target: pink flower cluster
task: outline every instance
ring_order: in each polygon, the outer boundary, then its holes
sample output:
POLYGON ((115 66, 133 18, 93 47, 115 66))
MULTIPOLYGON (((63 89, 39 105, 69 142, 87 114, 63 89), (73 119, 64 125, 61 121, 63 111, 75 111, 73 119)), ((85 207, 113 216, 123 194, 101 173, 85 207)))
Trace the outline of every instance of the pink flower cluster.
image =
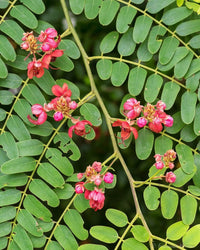
POLYGON ((78 136, 83 136, 87 134, 85 126, 88 125, 92 126, 91 122, 86 120, 80 121, 79 120, 74 118, 70 115, 71 111, 75 110, 77 107, 77 103, 71 99, 72 92, 71 91, 66 83, 65 82, 61 88, 59 85, 54 85, 52 88, 52 92, 56 97, 49 102, 48 104, 44 104, 44 106, 43 106, 39 104, 35 104, 31 107, 32 113, 33 115, 37 117, 37 120, 32 119, 30 115, 27 116, 28 120, 32 123, 36 125, 40 125, 44 123, 47 119, 47 112, 51 111, 55 111, 53 117, 55 121, 60 121, 64 118, 62 117, 67 117, 71 119, 71 120, 74 125, 70 127, 68 133, 71 138, 72 136, 73 130, 78 136))
POLYGON ((124 120, 119 120, 115 121, 112 125, 113 127, 117 127, 117 126, 121 127, 121 137, 122 143, 130 137, 131 133, 133 133, 135 139, 137 139, 138 135, 137 129, 132 125, 136 125, 141 128, 147 125, 148 124, 149 129, 157 133, 161 132, 163 128, 163 125, 170 127, 173 125, 173 118, 169 115, 167 115, 164 111, 166 107, 165 103, 160 100, 161 101, 158 101, 156 105, 153 105, 149 103, 145 106, 140 105, 140 102, 138 101, 134 98, 130 98, 124 103, 123 108, 123 114, 124 114, 126 118, 125 122, 124 120), (142 112, 143 114, 144 115, 140 116, 142 112))
MULTIPOLYGON (((174 168, 174 164, 173 162, 176 158, 176 152, 173 150, 169 150, 163 155, 157 154, 154 156, 156 163, 154 164, 157 169, 159 169, 168 168, 172 170, 174 168)), ((176 175, 171 171, 169 172, 167 172, 165 176, 164 175, 166 182, 170 183, 174 183, 176 179, 176 175)))
POLYGON ((104 174, 101 173, 102 167, 101 163, 96 161, 92 164, 92 166, 87 166, 85 173, 80 173, 77 175, 78 179, 82 179, 83 177, 87 178, 85 182, 80 182, 76 183, 75 188, 75 192, 78 194, 84 193, 84 197, 89 200, 90 207, 94 209, 96 211, 102 209, 104 205, 105 197, 105 192, 103 191, 104 187, 103 183, 107 183, 111 184, 113 181, 114 177, 112 173, 108 172, 104 174), (90 183, 94 184, 93 189, 94 190, 89 190, 84 186, 88 183, 90 183), (99 188, 101 184, 102 188, 99 188))
POLYGON ((63 54, 63 50, 58 50, 57 48, 61 40, 59 35, 58 37, 57 31, 53 28, 49 28, 44 31, 41 31, 40 35, 36 38, 33 34, 33 31, 25 33, 23 35, 22 41, 21 48, 27 51, 30 51, 28 57, 31 53, 33 55, 33 59, 28 65, 28 76, 31 80, 34 76, 38 78, 39 78, 43 76, 44 72, 44 68, 49 69, 50 65, 50 63, 56 59, 58 57, 62 56, 63 54), (36 54, 42 56, 38 59, 36 58, 36 54), (45 54, 41 55, 40 55, 41 50, 45 54))

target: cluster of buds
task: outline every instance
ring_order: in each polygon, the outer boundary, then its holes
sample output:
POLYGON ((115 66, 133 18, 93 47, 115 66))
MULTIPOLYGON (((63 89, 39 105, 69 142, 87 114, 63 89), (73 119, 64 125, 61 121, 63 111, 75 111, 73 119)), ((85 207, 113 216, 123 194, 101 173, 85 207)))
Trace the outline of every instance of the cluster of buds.
POLYGON ((28 65, 28 76, 31 80, 34 76, 38 78, 39 78, 43 76, 44 72, 44 68, 49 69, 50 65, 51 62, 55 61, 56 58, 62 56, 63 54, 63 50, 56 49, 61 41, 60 36, 58 36, 57 31, 53 28, 49 28, 44 31, 41 31, 40 35, 37 37, 34 36, 33 31, 25 33, 23 35, 22 41, 21 48, 29 52, 29 53, 28 57, 30 54, 33 55, 33 59, 28 65), (40 56, 39 60, 36 58, 36 54, 40 56), (40 54, 41 50, 44 54, 42 55, 40 54))
POLYGON ((113 181, 114 177, 112 173, 108 172, 104 173, 106 174, 101 173, 102 169, 102 166, 100 162, 95 161, 92 165, 87 167, 85 173, 78 173, 77 177, 80 181, 83 177, 87 178, 85 182, 80 182, 76 183, 75 188, 75 192, 78 194, 84 193, 84 197, 89 200, 89 204, 91 208, 92 208, 96 211, 102 209, 104 205, 105 197, 105 192, 102 190, 105 190, 104 184, 106 183, 111 184, 113 181), (87 190, 87 185, 88 183, 92 184, 92 190, 87 190))
POLYGON ((44 123, 47 119, 47 112, 51 111, 55 112, 53 116, 54 120, 56 121, 60 121, 65 117, 69 118, 72 122, 74 125, 70 127, 68 133, 71 138, 72 136, 73 130, 77 135, 82 136, 83 136, 90 132, 86 132, 86 127, 84 126, 88 125, 92 126, 91 122, 86 120, 81 121, 78 119, 76 119, 71 116, 71 112, 77 108, 77 103, 71 99, 72 92, 71 91, 66 83, 65 82, 61 88, 59 85, 54 85, 52 88, 52 92, 56 97, 49 102, 48 104, 44 104, 43 106, 39 104, 35 104, 31 107, 32 113, 33 115, 37 117, 37 120, 32 119, 30 115, 27 116, 28 120, 32 123, 36 125, 40 125, 44 123))
MULTIPOLYGON (((165 168, 167 169, 168 168, 172 170, 174 168, 174 164, 173 162, 176 158, 176 152, 173 150, 169 150, 163 155, 157 154, 154 156, 156 163, 154 164, 157 170, 158 168, 159 170, 165 168)), ((165 178, 166 182, 170 183, 174 183, 176 179, 176 175, 171 171, 169 172, 167 172, 165 176, 161 176, 165 178)))
POLYGON ((173 125, 173 118, 169 115, 167 115, 164 111, 166 107, 166 104, 160 100, 161 101, 158 101, 156 105, 149 104, 148 102, 146 106, 139 105, 141 103, 134 98, 130 98, 124 103, 123 108, 123 114, 124 114, 126 118, 125 122, 124 120, 119 120, 115 121, 112 125, 113 127, 117 127, 117 126, 121 127, 121 135, 120 140, 121 138, 122 143, 130 137, 131 133, 133 133, 135 139, 137 139, 138 135, 137 129, 132 125, 136 125, 141 128, 147 125, 148 125, 149 129, 157 133, 161 132, 163 128, 163 125, 170 127, 173 125), (143 114, 142 116, 140 115, 143 114))

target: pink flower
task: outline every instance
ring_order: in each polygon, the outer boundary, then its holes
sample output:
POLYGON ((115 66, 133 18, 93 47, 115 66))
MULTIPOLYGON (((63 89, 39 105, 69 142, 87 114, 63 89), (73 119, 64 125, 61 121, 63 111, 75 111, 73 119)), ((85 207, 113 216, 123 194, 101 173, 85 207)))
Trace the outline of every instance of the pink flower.
POLYGON ((85 199, 89 199, 89 194, 90 196, 91 191, 86 189, 84 195, 85 199))
POLYGON ((101 184, 102 180, 99 174, 97 174, 94 179, 94 184, 98 186, 101 184))
POLYGON ((35 104, 31 107, 32 113, 32 114, 36 116, 37 118, 38 116, 38 120, 33 120, 30 115, 27 116, 28 120, 32 123, 36 125, 40 125, 44 123, 46 121, 47 117, 47 115, 43 107, 39 104, 35 104))
POLYGON ((102 169, 101 162, 99 162, 95 161, 92 165, 92 167, 96 172, 100 172, 102 169))
POLYGON ((104 204, 105 196, 103 191, 102 193, 102 189, 99 189, 95 187, 95 189, 94 190, 90 192, 89 197, 88 195, 90 207, 94 209, 95 211, 99 210, 103 208, 104 204))
POLYGON ((124 110, 132 110, 137 103, 138 103, 136 99, 135 98, 131 98, 129 99, 125 102, 123 106, 124 110))
POLYGON ((76 109, 78 105, 75 101, 71 101, 69 104, 69 108, 73 110, 75 110, 76 109))
POLYGON ((44 67, 45 68, 49 69, 49 64, 54 61, 55 61, 57 57, 61 57, 63 54, 64 53, 63 50, 56 50, 52 51, 48 53, 45 54, 42 60, 44 67))
POLYGON ((92 123, 90 121, 84 120, 82 121, 78 121, 76 124, 69 128, 68 133, 69 137, 73 138, 72 137, 72 135, 73 131, 74 131, 76 135, 83 136, 87 134, 85 126, 88 125, 92 126, 92 123))
POLYGON ((125 116, 129 119, 134 119, 139 116, 142 110, 142 106, 140 105, 140 101, 139 103, 135 98, 131 98, 129 99, 125 102, 123 106, 124 110, 124 112, 125 116))
POLYGON ((85 173, 79 173, 78 172, 77 177, 79 180, 83 178, 84 174, 85 173))
POLYGON ((71 91, 68 87, 68 86, 65 82, 61 88, 59 85, 54 85, 52 88, 52 92, 55 96, 60 97, 62 96, 67 97, 71 97, 72 92, 71 91))
POLYGON ((154 156, 156 163, 157 161, 161 161, 162 157, 162 155, 158 154, 154 155, 154 156))
POLYGON ((54 113, 53 117, 55 121, 61 121, 63 118, 63 114, 62 113, 58 111, 59 112, 54 113))
POLYGON ((107 183, 111 184, 113 182, 114 176, 112 173, 108 172, 104 175, 104 182, 107 183))
POLYGON ((155 167, 158 169, 163 169, 164 167, 164 163, 161 161, 159 161, 155 163, 155 167))
POLYGON ((34 57, 33 61, 30 62, 27 67, 28 69, 28 78, 31 79, 35 76, 35 77, 40 78, 43 76, 44 72, 44 66, 42 61, 40 60, 36 60, 34 57))
POLYGON ((38 37, 38 41, 43 42, 41 43, 47 42, 51 39, 54 39, 58 35, 56 30, 53 28, 49 28, 44 31, 41 31, 40 35, 38 37))
POLYGON ((174 167, 174 163, 170 162, 168 163, 168 167, 172 170, 174 167))
POLYGON ((83 193, 85 189, 84 186, 84 182, 79 182, 77 183, 76 183, 75 187, 75 191, 78 195, 79 194, 83 193))
POLYGON ((25 50, 29 50, 30 48, 30 46, 28 42, 24 42, 21 44, 21 48, 25 50))
POLYGON ((173 118, 169 115, 167 115, 164 121, 165 122, 163 122, 166 127, 172 127, 173 125, 173 118))
POLYGON ((141 117, 137 119, 137 124, 140 128, 144 127, 147 123, 147 119, 143 117, 141 117))
POLYGON ((129 123, 126 121, 116 120, 118 121, 115 121, 112 125, 113 127, 117 127, 117 126, 121 127, 121 137, 122 143, 130 137, 131 133, 133 133, 135 139, 139 138, 138 137, 138 133, 137 130, 133 127, 131 127, 129 123))
POLYGON ((172 172, 167 172, 165 178, 166 182, 170 183, 174 183, 176 180, 176 175, 172 172))
POLYGON ((149 122, 148 127, 149 125, 149 129, 156 133, 160 133, 162 131, 163 127, 161 122, 159 118, 156 117, 152 122, 149 122))
POLYGON ((166 105, 163 101, 159 100, 156 105, 157 109, 162 112, 166 109, 166 105))

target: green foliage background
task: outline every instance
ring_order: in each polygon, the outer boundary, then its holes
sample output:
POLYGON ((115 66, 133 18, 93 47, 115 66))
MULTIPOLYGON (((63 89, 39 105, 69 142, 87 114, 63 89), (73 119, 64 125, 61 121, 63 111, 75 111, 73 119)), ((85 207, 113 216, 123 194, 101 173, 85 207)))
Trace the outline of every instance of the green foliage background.
POLYGON ((0 249, 24 250, 35 249, 99 250, 108 249, 136 250, 155 249, 163 250, 178 249, 199 249, 200 237, 199 211, 200 181, 199 133, 200 129, 200 90, 199 86, 200 72, 199 50, 200 46, 200 20, 198 15, 199 1, 152 0, 147 1, 141 0, 71 0, 67 1, 15 0, 12 3, 6 0, 0 0, 0 118, 1 122, 0 151, 0 249), (111 125, 115 118, 122 118, 120 105, 122 101, 134 95, 143 105, 147 102, 154 103, 161 98, 167 105, 167 113, 173 116, 174 124, 172 128, 166 128, 159 134, 153 134, 148 128, 140 129, 138 140, 130 142, 128 149, 118 144, 116 134, 111 125), (56 83, 62 85, 63 81, 69 83, 80 108, 73 114, 91 120, 96 126, 97 138, 92 131, 88 136, 88 140, 74 136, 72 141, 67 134, 69 125, 67 119, 57 124, 50 116, 46 123, 40 126, 34 126, 27 119, 27 115, 31 113, 31 105, 38 103, 42 105, 52 99, 51 87, 56 83), (24 60, 27 54, 19 47, 23 33, 33 30, 37 33, 53 25, 63 37, 59 48, 65 51, 63 58, 58 58, 53 65, 60 69, 47 71, 43 77, 31 80, 27 78, 27 65, 30 59, 24 60), (112 166, 117 180, 116 186, 106 190, 106 199, 104 208, 100 211, 94 212, 82 195, 74 195, 74 185, 77 181, 76 173, 84 172, 85 168, 96 160, 102 162, 107 166, 114 162, 112 166), (173 147, 178 154, 175 171, 178 180, 170 186, 163 181, 156 181, 151 177, 155 174, 153 154, 158 153, 162 154, 173 147), (100 120, 94 120, 92 114, 100 120), (87 111, 83 113, 83 106, 87 111))

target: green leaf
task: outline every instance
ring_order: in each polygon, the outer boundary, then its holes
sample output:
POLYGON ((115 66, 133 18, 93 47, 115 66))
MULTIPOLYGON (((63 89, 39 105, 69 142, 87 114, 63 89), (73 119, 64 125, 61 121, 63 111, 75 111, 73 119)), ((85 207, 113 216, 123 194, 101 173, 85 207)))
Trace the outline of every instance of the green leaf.
POLYGON ((176 33, 181 36, 186 36, 194 33, 199 32, 199 30, 200 20, 198 19, 194 20, 192 20, 180 23, 177 27, 176 29, 176 33))
POLYGON ((24 6, 22 5, 16 5, 11 9, 10 14, 10 15, 19 21, 24 25, 31 29, 33 29, 37 27, 38 23, 37 19, 34 14, 24 6))
POLYGON ((127 77, 129 71, 129 67, 126 63, 122 62, 115 62, 113 65, 113 67, 111 77, 111 81, 113 85, 118 87, 122 85, 125 81, 127 77))
POLYGON ((37 174, 48 183, 54 187, 61 187, 63 186, 65 182, 63 177, 62 176, 51 164, 47 163, 41 163, 37 171, 37 174))
POLYGON ((44 235, 41 237, 37 237, 32 235, 28 233, 29 238, 30 238, 33 245, 34 250, 36 248, 42 248, 44 246, 47 239, 46 238, 44 235))
POLYGON ((113 20, 120 6, 120 4, 118 2, 110 0, 105 0, 104 2, 103 0, 99 13, 99 20, 100 24, 105 25, 106 25, 110 24, 113 20))
POLYGON ((36 29, 33 30, 38 34, 40 34, 41 30, 45 31, 46 29, 51 28, 56 28, 54 26, 49 23, 42 20, 38 20, 38 25, 36 29))
POLYGON ((100 0, 85 0, 85 14, 88 19, 93 19, 98 15, 102 1, 100 0))
POLYGON ((9 222, 3 222, 5 223, 1 223, 0 226, 0 237, 6 236, 7 235, 11 232, 12 226, 13 225, 9 222))
POLYGON ((148 40, 147 39, 142 43, 141 43, 137 51, 137 56, 139 60, 143 62, 147 62, 151 60, 153 55, 149 52, 148 47, 148 43, 147 45, 148 40))
POLYGON ((185 235, 184 234, 183 240, 183 244, 185 247, 192 248, 196 247, 200 242, 200 224, 198 224, 189 229, 185 235))
POLYGON ((167 25, 173 25, 183 20, 192 14, 192 11, 185 7, 178 7, 180 8, 176 8, 170 9, 164 13, 161 19, 163 23, 165 23, 167 25))
POLYGON ((103 39, 100 44, 100 49, 101 53, 105 53, 103 54, 111 52, 115 47, 118 40, 119 35, 118 32, 114 31, 113 31, 109 33, 108 33, 103 39))
POLYGON ((61 152, 58 149, 54 148, 49 148, 46 153, 46 157, 59 171, 65 175, 69 176, 73 174, 73 167, 69 160, 65 157, 63 157, 61 152))
POLYGON ((48 70, 45 70, 45 72, 43 76, 44 77, 38 78, 34 77, 34 80, 38 85, 45 93, 49 95, 53 95, 51 90, 54 85, 56 85, 56 82, 51 75, 48 70))
POLYGON ((133 238, 129 238, 125 240, 124 240, 122 244, 122 250, 131 250, 135 249, 140 250, 148 250, 148 249, 145 245, 133 238))
POLYGON ((192 92, 196 91, 199 85, 200 73, 199 71, 198 73, 195 73, 197 74, 190 76, 191 77, 187 78, 186 83, 186 87, 192 92))
POLYGON ((15 241, 12 241, 10 244, 10 248, 14 250, 21 250, 21 248, 19 248, 19 247, 15 241))
POLYGON ((75 236, 79 239, 82 240, 86 240, 88 237, 88 232, 83 226, 84 222, 81 216, 77 211, 78 210, 71 209, 67 211, 67 212, 64 216, 64 220, 66 224, 70 229, 75 236))
POLYGON ((6 151, 8 158, 11 159, 17 158, 19 155, 18 149, 16 145, 16 143, 12 135, 8 132, 4 132, 4 133, 0 135, 0 145, 4 146, 3 147, 3 150, 6 151))
POLYGON ((50 122, 47 121, 43 124, 38 126, 30 127, 28 129, 31 134, 35 134, 41 136, 48 136, 52 133, 54 129, 50 122))
POLYGON ((196 49, 200 48, 200 35, 197 35, 193 37, 188 41, 190 42, 188 42, 191 47, 195 49, 196 49))
POLYGON ((58 245, 58 243, 54 241, 50 241, 50 242, 47 247, 47 250, 63 250, 63 249, 60 245, 59 243, 58 245))
POLYGON ((149 76, 146 82, 145 88, 144 91, 144 98, 146 102, 150 102, 150 103, 156 100, 157 97, 163 82, 163 78, 159 75, 155 74, 153 74, 149 76))
POLYGON ((159 62, 162 64, 166 64, 170 61, 174 54, 179 44, 179 41, 175 38, 172 36, 165 38, 162 44, 159 54, 159 62))
POLYGON ((84 194, 79 194, 75 199, 73 205, 74 203, 74 207, 81 213, 83 212, 90 207, 89 204, 89 200, 85 199, 84 194))
POLYGON ((163 192, 161 196, 161 211, 164 218, 168 219, 172 219, 174 216, 176 212, 178 204, 178 195, 175 191, 171 190, 167 190, 163 192))
POLYGON ((196 135, 200 135, 200 105, 199 103, 196 107, 195 113, 194 124, 193 129, 194 127, 194 132, 196 135))
POLYGON ((23 174, 12 174, 8 175, 6 173, 4 176, 3 173, 0 177, 0 188, 10 187, 23 186, 27 183, 28 177, 27 175, 23 174))
POLYGON ((19 45, 22 43, 22 40, 21 40, 23 36, 24 31, 23 30, 15 21, 11 20, 8 20, 4 21, 4 22, 0 24, 0 30, 4 33, 10 37, 19 45))
POLYGON ((7 112, 3 109, 0 108, 0 121, 2 121, 6 118, 7 112))
POLYGON ((14 218, 16 214, 16 208, 12 206, 8 206, 0 208, 0 223, 8 221, 14 218))
POLYGON ((38 200, 35 196, 28 194, 25 198, 23 204, 24 208, 30 213, 34 215, 35 217, 39 218, 44 221, 46 222, 50 222, 51 221, 52 213, 38 200))
POLYGON ((60 57, 56 58, 56 61, 51 64, 60 70, 64 70, 62 71, 68 72, 72 71, 74 69, 74 65, 71 59, 66 55, 66 51, 64 51, 64 54, 60 57))
POLYGON ((45 10, 45 6, 43 2, 43 0, 36 0, 32 1, 26 0, 20 0, 23 4, 29 8, 30 10, 36 14, 42 14, 45 10))
POLYGON ((151 13, 152 14, 158 13, 161 10, 168 6, 176 0, 159 0, 159 2, 156 0, 149 0, 146 7, 147 11, 151 13))
POLYGON ((31 111, 31 107, 29 103, 24 99, 17 99, 19 100, 15 103, 14 108, 15 112, 21 117, 24 122, 30 126, 35 126, 32 123, 31 124, 27 118, 27 115, 32 113, 31 111))
POLYGON ((110 208, 106 210, 106 214, 105 214, 107 219, 113 224, 118 227, 123 227, 127 225, 128 224, 128 220, 127 215, 123 212, 119 210, 110 208))
POLYGON ((31 192, 39 198, 44 201, 47 201, 47 204, 52 207, 57 207, 59 204, 59 200, 55 192, 51 189, 50 188, 45 182, 39 179, 33 179, 31 183, 30 184, 29 188, 31 192))
POLYGON ((80 246, 79 246, 78 250, 95 250, 93 249, 98 250, 108 250, 108 248, 106 248, 106 247, 102 245, 92 244, 84 244, 80 246))
POLYGON ((69 1, 71 9, 74 14, 78 15, 83 11, 85 2, 84 0, 71 0, 69 1))
POLYGON ((149 239, 149 234, 145 227, 141 225, 133 225, 132 229, 131 230, 132 233, 136 240, 143 243, 147 242, 149 239))
POLYGON ((15 74, 11 73, 9 73, 7 77, 5 78, 7 79, 0 79, 0 86, 2 87, 14 89, 20 87, 21 84, 23 80, 22 79, 22 78, 15 74))
POLYGON ((73 189, 72 185, 68 184, 65 184, 63 187, 59 188, 57 188, 54 190, 57 195, 59 199, 63 199, 65 200, 71 198, 74 193, 74 187, 73 189))
POLYGON ((65 249, 78 249, 78 244, 75 238, 71 232, 66 226, 62 225, 58 225, 58 226, 55 231, 54 234, 54 236, 60 245, 65 249))
POLYGON ((191 62, 193 58, 193 55, 190 51, 187 56, 175 65, 174 70, 174 74, 177 79, 178 77, 178 79, 183 77, 187 73, 188 69, 190 66, 191 62))
POLYGON ((179 132, 184 126, 184 124, 181 119, 181 114, 182 113, 178 112, 176 113, 173 115, 172 115, 174 122, 173 121, 173 125, 172 127, 168 127, 167 126, 166 131, 171 134, 175 134, 179 132))
POLYGON ((177 187, 181 187, 185 184, 191 179, 192 179, 195 174, 196 170, 196 165, 192 173, 191 174, 187 174, 181 169, 183 168, 179 168, 174 171, 174 173, 176 176, 176 180, 173 184, 173 186, 177 187))
POLYGON ((32 250, 33 248, 33 247, 32 243, 28 235, 24 229, 19 225, 16 225, 14 228, 14 235, 13 239, 15 243, 16 242, 20 249, 21 250, 25 250, 29 249, 32 250))
POLYGON ((155 54, 159 49, 162 43, 162 39, 158 39, 158 37, 165 35, 166 31, 167 30, 162 27, 162 26, 159 25, 157 26, 152 27, 152 28, 149 35, 148 40, 148 49, 150 53, 155 54))
POLYGON ((0 248, 1 250, 5 249, 7 245, 8 239, 7 237, 4 237, 0 238, 0 248))
POLYGON ((15 137, 16 139, 20 141, 21 140, 27 140, 31 138, 30 134, 28 130, 22 121, 18 116, 14 115, 12 115, 9 119, 7 123, 7 126, 10 131, 15 137))
POLYGON ((141 160, 144 160, 148 158, 151 153, 153 147, 154 139, 154 134, 149 130, 144 128, 139 131, 137 140, 135 142, 136 149, 135 147, 137 157, 141 160))
POLYGON ((26 157, 22 157, 15 159, 13 159, 8 161, 3 164, 1 169, 2 173, 8 174, 12 174, 19 173, 28 172, 32 171, 35 167, 36 163, 35 159, 31 157, 28 157, 24 156, 26 157))
POLYGON ((158 154, 164 155, 164 152, 165 154, 168 150, 172 149, 173 145, 173 141, 167 137, 162 135, 156 138, 154 148, 155 146, 155 153, 158 154))
MULTIPOLYGON (((0 78, 6 78, 8 75, 8 71, 6 66, 2 59, 0 57, 0 78)), ((1 99, 0 103, 1 101, 3 105, 4 104, 8 104, 7 103, 3 103, 1 99)), ((7 100, 5 98, 3 100, 7 100)))
POLYGON ((188 188, 189 192, 194 195, 196 196, 200 196, 200 188, 196 186, 192 185, 189 185, 188 188))
POLYGON ((190 147, 186 145, 182 144, 178 144, 176 147, 177 157, 178 155, 179 161, 181 165, 182 170, 187 174, 189 174, 193 173, 194 169, 194 158, 190 147))
POLYGON ((185 0, 176 0, 177 6, 180 7, 183 5, 184 1, 185 0))
POLYGON ((131 28, 124 34, 123 34, 119 41, 118 46, 117 48, 120 55, 123 56, 128 56, 132 55, 135 49, 136 45, 137 44, 133 41, 132 32, 133 32, 133 28, 131 28))
MULTIPOLYGON (((200 5, 192 2, 187 2, 189 1, 185 2, 186 7, 189 7, 187 8, 194 10, 192 11, 197 12, 198 16, 200 12, 200 5)), ((199 0, 193 0, 198 3, 199 3, 199 0)))
POLYGON ((9 190, 1 191, 0 192, 0 204, 1 208, 3 206, 11 205, 12 204, 16 204, 21 198, 21 192, 19 190, 13 189, 7 189, 9 190))
POLYGON ((134 96, 136 96, 140 94, 143 88, 147 74, 147 71, 144 69, 140 67, 136 67, 132 69, 131 69, 129 74, 128 83, 128 89, 130 94, 134 96))
POLYGON ((182 221, 179 221, 169 226, 166 232, 167 236, 168 239, 174 241, 178 240, 184 236, 187 231, 189 227, 189 226, 184 224, 182 221))
POLYGON ((190 124, 193 120, 195 116, 195 111, 197 99, 197 94, 195 93, 190 92, 186 91, 182 96, 181 101, 181 115, 182 121, 186 124, 190 124), (187 104, 189 103, 190 105, 187 104))
POLYGON ((199 72, 200 63, 200 59, 199 58, 197 59, 193 59, 189 68, 186 75, 185 76, 186 79, 191 76, 198 72, 199 72))
POLYGON ((137 12, 136 9, 135 9, 130 6, 124 6, 120 8, 120 11, 117 17, 116 22, 116 30, 120 33, 125 33, 128 29, 134 18, 137 12))
POLYGON ((183 141, 190 142, 194 140, 194 138, 195 140, 197 136, 194 132, 193 128, 193 124, 188 124, 190 125, 185 126, 181 131, 180 135, 183 141))
POLYGON ((187 225, 191 225, 194 221, 196 215, 197 207, 197 203, 196 199, 191 196, 187 195, 185 195, 185 196, 181 198, 180 203, 181 211, 181 215, 183 223, 187 225))
POLYGON ((92 226, 90 230, 90 234, 95 238, 106 243, 114 243, 116 242, 118 238, 118 234, 116 230, 110 227, 106 226, 92 226))
POLYGON ((78 59, 80 56, 80 52, 77 46, 74 41, 67 39, 62 39, 59 45, 59 49, 60 49, 64 50, 65 54, 71 58, 74 59, 78 59))
MULTIPOLYGON (((5 90, 1 90, 0 93, 0 103, 4 105, 6 105, 11 104, 14 98, 14 96, 12 92, 10 91, 5 90)), ((1 64, 0 62, 0 66, 1 68, 1 64)))
POLYGON ((41 237, 43 234, 42 230, 38 227, 37 222, 34 218, 27 210, 23 209, 21 209, 17 217, 17 220, 18 222, 23 228, 34 236, 39 237, 41 237))
POLYGON ((27 85, 26 85, 22 92, 22 94, 26 99, 28 101, 33 105, 37 103, 37 104, 41 104, 43 106, 44 103, 46 103, 46 101, 43 95, 37 86, 33 84, 29 84, 27 85))
POLYGON ((166 105, 166 110, 169 110, 174 104, 176 100, 176 98, 180 90, 180 86, 173 82, 168 82, 164 84, 164 87, 162 92, 161 99, 166 105))
POLYGON ((43 149, 44 146, 42 142, 36 139, 29 139, 31 140, 26 140, 18 142, 17 145, 19 151, 19 155, 22 156, 29 156, 40 155, 42 153, 43 149))
POLYGON ((97 71, 99 76, 102 80, 106 80, 110 78, 112 73, 112 61, 107 59, 102 59, 98 61, 96 65, 97 71))
POLYGON ((81 106, 80 111, 81 115, 86 119, 84 120, 89 120, 92 124, 94 126, 100 126, 102 122, 101 115, 98 109, 94 104, 90 103, 86 103, 81 106))
POLYGON ((16 59, 16 55, 15 51, 13 47, 9 41, 5 36, 1 35, 0 36, 0 53, 6 60, 13 61, 16 59))
POLYGON ((144 15, 140 15, 142 16, 137 17, 133 31, 133 39, 136 43, 140 43, 144 42, 144 41, 146 38, 148 34, 152 24, 152 18, 151 20, 148 16, 144 15), (142 29, 142 33, 141 31, 142 29))
POLYGON ((25 61, 25 56, 20 55, 16 55, 16 57, 15 61, 11 62, 12 61, 6 61, 6 64, 14 68, 22 70, 26 70, 27 68, 28 63, 31 61, 30 58, 27 58, 25 61))
POLYGON ((9 0, 1 0, 0 5, 0 9, 4 9, 8 7, 7 6, 9 5, 9 0))
POLYGON ((158 188, 153 186, 147 186, 145 189, 143 194, 145 203, 148 209, 151 210, 156 210, 158 207, 160 202, 159 201, 160 196, 160 192, 158 188))

